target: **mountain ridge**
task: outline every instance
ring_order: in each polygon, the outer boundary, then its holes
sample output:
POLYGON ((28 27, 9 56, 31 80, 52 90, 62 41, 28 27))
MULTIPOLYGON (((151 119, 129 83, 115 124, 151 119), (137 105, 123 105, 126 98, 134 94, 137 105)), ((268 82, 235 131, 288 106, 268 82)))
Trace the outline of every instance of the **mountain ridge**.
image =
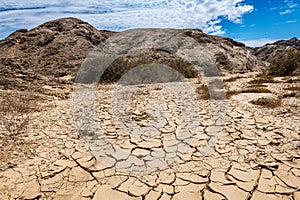
POLYGON ((265 61, 269 61, 277 55, 284 52, 285 51, 289 48, 294 48, 298 50, 300 50, 300 40, 296 37, 292 37, 292 38, 285 40, 279 40, 273 43, 269 43, 264 45, 260 47, 251 48, 251 52, 260 59, 265 61))
MULTIPOLYGON (((0 41, 0 88, 10 88, 19 85, 23 87, 30 81, 43 85, 47 82, 63 84, 71 84, 80 66, 90 51, 102 42, 118 33, 105 30, 98 30, 86 22, 76 18, 61 18, 40 25, 30 30, 21 29, 13 33, 6 38, 0 41)), ((267 60, 258 55, 259 49, 254 47, 250 49, 244 44, 225 37, 209 35, 204 33, 200 30, 190 29, 182 29, 182 33, 194 39, 207 51, 213 55, 217 66, 222 73, 229 73, 253 71, 260 71, 264 69, 268 66, 267 60)), ((144 50, 145 57, 141 57, 141 52, 134 55, 128 55, 128 57, 137 57, 137 60, 147 60, 152 61, 158 58, 157 62, 161 64, 168 64, 173 63, 174 59, 178 63, 182 63, 181 59, 173 57, 171 54, 155 51, 144 50)), ((107 81, 116 81, 122 74, 112 78, 113 74, 107 74, 107 81)), ((131 63, 130 59, 122 58, 125 62, 133 65, 139 62, 131 63)))

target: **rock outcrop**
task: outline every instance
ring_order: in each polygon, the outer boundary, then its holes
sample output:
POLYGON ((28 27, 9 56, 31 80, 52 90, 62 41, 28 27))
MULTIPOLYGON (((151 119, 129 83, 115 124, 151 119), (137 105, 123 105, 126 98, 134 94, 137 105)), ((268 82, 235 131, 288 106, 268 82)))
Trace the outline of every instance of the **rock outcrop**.
POLYGON ((240 43, 228 38, 221 37, 209 35, 197 30, 188 30, 184 33, 198 41, 202 45, 203 45, 208 52, 213 53, 216 60, 216 63, 219 69, 219 70, 227 72, 242 72, 260 70, 266 67, 266 63, 258 59, 249 51, 243 43, 240 43))
POLYGON ((113 32, 103 31, 99 31, 87 23, 75 18, 64 18, 45 23, 29 31, 23 29, 15 32, 8 37, 0 41, 0 82, 2 87, 9 88, 16 86, 24 87, 29 82, 35 81, 39 83, 48 82, 61 83, 66 82, 66 79, 71 80, 75 75, 82 62, 90 50, 110 36, 113 32))
MULTIPOLYGON (((6 38, 0 41, 0 87, 5 89, 14 88, 24 88, 28 83, 32 83, 44 85, 50 83, 54 85, 57 84, 72 83, 80 66, 90 51, 102 42, 116 33, 102 30, 98 30, 87 23, 75 18, 64 18, 48 22, 30 30, 20 30, 15 32, 6 38)), ((204 49, 214 55, 218 69, 224 72, 242 72, 259 70, 265 67, 265 63, 254 56, 243 44, 227 38, 208 35, 199 30, 182 30, 183 33, 199 42, 204 49)), ((162 64, 183 63, 182 67, 188 67, 188 64, 169 53, 157 50, 151 50, 137 53, 124 57, 125 63, 130 61, 126 58, 130 57, 130 60, 140 60, 152 62, 157 59, 162 64), (140 54, 145 54, 145 59, 142 55, 140 54)), ((107 81, 114 81, 120 77, 112 77, 116 74, 106 74, 107 81)), ((193 74, 189 70, 187 77, 193 74)), ((120 62, 115 63, 120 65, 120 62)))
POLYGON ((290 48, 294 48, 298 50, 300 50, 300 40, 299 40, 295 37, 288 40, 280 40, 271 44, 267 44, 261 47, 252 48, 252 53, 260 59, 265 61, 269 61, 277 55, 285 51, 290 48))

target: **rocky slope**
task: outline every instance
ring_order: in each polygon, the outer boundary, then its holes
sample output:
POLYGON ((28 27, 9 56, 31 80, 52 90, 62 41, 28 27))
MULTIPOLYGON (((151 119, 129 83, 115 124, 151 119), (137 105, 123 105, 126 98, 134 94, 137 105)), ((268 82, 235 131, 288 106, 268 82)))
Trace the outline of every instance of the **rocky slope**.
POLYGON ((299 40, 295 37, 288 40, 280 40, 270 44, 267 44, 261 47, 254 48, 251 50, 253 54, 259 58, 260 59, 265 61, 269 61, 273 58, 280 53, 285 51, 289 48, 294 48, 298 50, 300 50, 300 40, 299 40))
POLYGON ((66 18, 57 20, 56 20, 43 24, 29 31, 27 30, 20 30, 15 32, 0 42, 0 57, 1 63, 0 70, 0 80, 1 86, 8 88, 15 86, 23 87, 29 82, 34 81, 38 83, 48 82, 65 82, 65 79, 57 79, 62 77, 71 78, 79 67, 89 51, 102 41, 109 37, 111 33, 106 31, 99 31, 90 25, 78 19, 72 18, 66 18))
MULTIPOLYGON (((55 83, 71 83, 75 76, 78 69, 90 51, 99 44, 116 33, 107 31, 98 30, 87 23, 75 18, 64 18, 45 23, 31 30, 21 30, 17 31, 6 38, 0 41, 0 84, 1 88, 7 89, 16 87, 24 89, 29 82, 43 85, 46 83, 55 85, 55 83)), ((256 58, 244 45, 227 38, 218 37, 205 34, 199 30, 183 30, 183 33, 197 40, 206 50, 214 55, 217 65, 221 71, 232 72, 242 72, 261 69, 265 67, 265 63, 256 58)), ((169 53, 156 50, 145 50, 145 52, 134 53, 126 57, 134 58, 130 60, 156 61, 163 64, 176 65, 179 63, 183 63, 182 67, 189 67, 190 64, 186 63, 178 58, 169 53)), ((117 70, 112 70, 111 74, 106 74, 107 81, 114 81, 120 79, 120 74, 117 76, 112 72, 117 70)), ((184 73, 185 77, 193 76, 193 73, 184 73)), ((122 64, 128 64, 128 59, 124 58, 122 64)), ((113 65, 121 64, 117 60, 113 65)), ((118 66, 121 70, 123 66, 118 66)))
POLYGON ((263 62, 252 54, 246 47, 243 43, 240 43, 228 38, 213 36, 206 34, 200 31, 192 30, 186 30, 185 34, 193 38, 199 42, 204 47, 206 51, 213 53, 219 70, 229 72, 240 72, 253 71, 260 70, 266 67, 266 63, 263 62))

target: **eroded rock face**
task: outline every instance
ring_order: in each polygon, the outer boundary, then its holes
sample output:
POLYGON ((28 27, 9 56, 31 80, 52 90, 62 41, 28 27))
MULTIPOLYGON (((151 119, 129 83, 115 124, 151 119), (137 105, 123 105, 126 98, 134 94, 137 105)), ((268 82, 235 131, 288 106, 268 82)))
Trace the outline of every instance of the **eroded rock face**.
MULTIPOLYGON (((75 18, 64 18, 45 23, 31 30, 21 30, 17 31, 1 41, 0 42, 0 84, 4 89, 23 88, 29 83, 33 82, 37 85, 61 84, 70 83, 74 78, 80 66, 90 51, 102 42, 117 33, 106 31, 98 30, 87 23, 75 18)), ((229 38, 218 37, 205 34, 199 30, 182 30, 182 32, 188 36, 193 38, 203 46, 205 50, 213 55, 220 70, 228 72, 242 72, 259 70, 265 67, 265 63, 261 61, 251 54, 249 50, 243 44, 236 42, 229 38)), ((137 53, 138 52, 129 53, 121 64, 130 65, 130 61, 139 60, 148 62, 159 61, 160 64, 176 64, 189 67, 186 63, 170 53, 159 50, 152 49, 137 53)), ((107 78, 107 81, 115 81, 114 78, 107 78)), ((108 76, 113 76, 113 74, 108 74, 108 76)))
POLYGON ((298 50, 300 50, 300 40, 299 40, 296 38, 292 38, 288 40, 280 40, 276 42, 262 46, 263 47, 252 48, 252 53, 260 59, 265 61, 269 61, 277 55, 285 51, 289 48, 294 48, 298 50))
POLYGON ((59 78, 69 76, 67 79, 72 80, 85 57, 91 49, 104 40, 112 33, 105 31, 99 31, 90 25, 78 19, 72 18, 65 18, 45 23, 31 30, 19 30, 9 36, 0 42, 0 53, 1 67, 0 78, 1 86, 5 88, 21 87, 31 82, 35 82, 42 84, 62 84, 67 81, 59 78))
POLYGON ((258 59, 250 52, 248 48, 246 48, 244 44, 235 41, 229 38, 208 35, 198 30, 185 30, 184 33, 198 41, 200 44, 204 46, 205 50, 214 54, 215 59, 219 70, 226 72, 242 72, 262 70, 266 67, 266 63, 258 59))

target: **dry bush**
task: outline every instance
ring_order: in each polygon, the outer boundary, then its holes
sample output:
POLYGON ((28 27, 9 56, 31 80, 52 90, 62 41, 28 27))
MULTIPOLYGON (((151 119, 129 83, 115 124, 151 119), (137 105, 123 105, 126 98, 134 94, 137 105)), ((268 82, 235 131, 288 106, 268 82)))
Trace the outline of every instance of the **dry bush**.
POLYGON ((254 84, 252 85, 247 86, 249 87, 267 87, 267 85, 259 84, 254 84))
POLYGON ((234 91, 230 90, 226 91, 226 95, 227 99, 231 99, 229 98, 235 95, 237 95, 241 93, 271 93, 271 91, 265 88, 248 88, 250 89, 238 90, 232 90, 234 91))
MULTIPOLYGON (((105 70, 101 75, 100 82, 103 83, 116 82, 125 74, 129 71, 133 69, 144 65, 157 64, 161 64, 166 65, 170 67, 180 73, 183 77, 188 78, 195 78, 199 76, 198 71, 194 68, 192 64, 188 62, 165 51, 152 49, 146 49, 139 52, 133 52, 124 56, 119 57, 112 62, 105 70)), ((88 59, 83 63, 86 67, 80 69, 82 70, 77 77, 77 82, 90 84, 91 83, 95 83, 99 81, 98 78, 102 72, 99 68, 99 64, 104 61, 100 59, 88 59)))
POLYGON ((296 86, 292 87, 283 88, 286 90, 295 91, 300 91, 300 87, 296 86))
POLYGON ((256 99, 249 102, 255 105, 257 105, 269 108, 273 108, 277 107, 281 105, 281 99, 273 97, 263 97, 256 99))
POLYGON ((198 87, 197 86, 196 93, 198 94, 198 98, 204 100, 209 100, 210 98, 209 89, 207 85, 202 85, 198 87))
POLYGON ((242 90, 241 93, 270 93, 272 92, 268 89, 264 88, 250 88, 248 89, 242 90))
POLYGON ((2 134, 2 136, 11 137, 9 138, 15 139, 15 137, 26 132, 30 119, 32 112, 35 108, 33 101, 34 103, 36 99, 36 97, 30 92, 7 92, 2 95, 2 97, 0 107, 0 124, 4 127, 6 131, 2 134))
POLYGON ((226 91, 226 98, 229 99, 233 96, 241 93, 241 91, 239 91, 233 90, 235 91, 230 90, 228 91, 226 91))
POLYGON ((257 78, 250 81, 249 80, 249 84, 256 84, 271 83, 276 83, 279 81, 275 81, 273 78, 275 77, 268 76, 264 76, 264 77, 257 78))
POLYGON ((282 99, 283 98, 295 97, 300 96, 296 94, 298 93, 294 92, 289 92, 291 93, 286 93, 282 95, 282 99))
POLYGON ((223 80, 223 82, 234 82, 239 79, 244 77, 240 76, 234 76, 236 77, 231 77, 223 80))

